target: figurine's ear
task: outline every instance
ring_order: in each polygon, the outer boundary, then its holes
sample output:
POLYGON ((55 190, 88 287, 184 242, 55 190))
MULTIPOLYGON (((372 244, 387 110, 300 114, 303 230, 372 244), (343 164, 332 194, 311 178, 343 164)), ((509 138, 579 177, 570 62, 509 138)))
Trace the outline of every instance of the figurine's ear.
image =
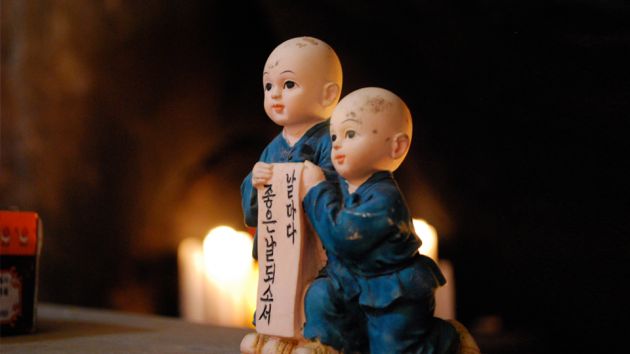
POLYGON ((328 82, 323 86, 322 104, 325 108, 335 103, 339 97, 340 91, 339 85, 333 82, 328 82))
POLYGON ((405 156, 406 153, 410 145, 410 140, 409 136, 405 133, 398 133, 393 137, 392 142, 390 156, 394 160, 399 158, 405 156))

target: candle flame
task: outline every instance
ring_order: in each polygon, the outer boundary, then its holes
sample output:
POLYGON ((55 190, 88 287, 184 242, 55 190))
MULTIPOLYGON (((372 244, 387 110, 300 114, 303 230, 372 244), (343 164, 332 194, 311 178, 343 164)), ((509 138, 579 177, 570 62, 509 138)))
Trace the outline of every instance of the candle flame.
POLYGON ((220 288, 225 289, 237 285, 246 281, 252 266, 251 250, 253 246, 253 242, 250 236, 245 232, 239 232, 227 226, 220 226, 213 229, 208 233, 203 242, 204 265, 207 277, 215 282, 220 288))
POLYGON ((192 321, 232 327, 254 327, 251 323, 256 304, 256 297, 258 270, 256 265, 251 257, 253 242, 251 236, 245 232, 239 232, 227 226, 220 226, 213 229, 207 234, 202 243, 195 239, 188 239, 181 242, 179 254, 181 271, 186 273, 181 275, 183 280, 181 296, 182 300, 182 315, 187 319, 192 321))
POLYGON ((413 223, 416 233, 420 238, 422 240, 422 244, 419 250, 420 253, 429 257, 433 259, 437 264, 438 260, 438 238, 436 229, 432 226, 422 219, 413 219, 413 223))

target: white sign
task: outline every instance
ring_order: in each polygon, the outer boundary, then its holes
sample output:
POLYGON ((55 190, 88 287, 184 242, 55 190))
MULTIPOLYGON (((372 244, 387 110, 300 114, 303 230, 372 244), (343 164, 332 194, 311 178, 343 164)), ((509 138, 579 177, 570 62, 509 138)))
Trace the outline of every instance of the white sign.
POLYGON ((301 180, 303 163, 278 163, 273 165, 273 176, 270 183, 258 189, 258 218, 257 239, 259 270, 256 318, 256 329, 258 333, 289 338, 301 338, 304 319, 303 300, 307 287, 311 283, 325 263, 325 255, 319 239, 312 231, 304 216, 301 203, 301 180))

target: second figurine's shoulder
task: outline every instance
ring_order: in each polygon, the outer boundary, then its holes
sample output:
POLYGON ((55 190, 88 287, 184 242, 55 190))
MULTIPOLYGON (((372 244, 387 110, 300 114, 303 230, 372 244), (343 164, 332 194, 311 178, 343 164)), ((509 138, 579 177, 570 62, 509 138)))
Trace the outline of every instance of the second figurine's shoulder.
POLYGON ((397 183, 394 178, 392 173, 388 171, 381 171, 373 174, 364 184, 361 189, 365 192, 369 194, 375 193, 392 194, 400 194, 400 190, 397 183))
POLYGON ((386 203, 396 203, 402 200, 402 194, 391 172, 385 171, 374 173, 357 191, 365 201, 376 199, 386 203))

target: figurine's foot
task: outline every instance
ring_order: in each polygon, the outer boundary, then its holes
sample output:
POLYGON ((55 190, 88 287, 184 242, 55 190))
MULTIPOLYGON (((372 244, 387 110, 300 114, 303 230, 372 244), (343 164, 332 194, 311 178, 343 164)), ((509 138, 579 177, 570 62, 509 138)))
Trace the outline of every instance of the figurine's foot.
POLYGON ((470 333, 463 324, 455 320, 451 319, 447 320, 456 330, 459 336, 460 342, 460 349, 458 354, 480 354, 480 350, 476 342, 470 333))
POLYGON ((240 346, 240 350, 241 354, 257 354, 261 353, 262 348, 269 338, 263 335, 253 332, 255 333, 248 333, 242 340, 240 346))
POLYGON ((295 340, 276 338, 278 337, 270 337, 263 346, 260 353, 263 354, 291 354, 297 343, 295 340))
POLYGON ((303 345, 296 347, 291 354, 341 354, 340 352, 333 348, 323 344, 318 341, 314 342, 309 342, 303 345))

